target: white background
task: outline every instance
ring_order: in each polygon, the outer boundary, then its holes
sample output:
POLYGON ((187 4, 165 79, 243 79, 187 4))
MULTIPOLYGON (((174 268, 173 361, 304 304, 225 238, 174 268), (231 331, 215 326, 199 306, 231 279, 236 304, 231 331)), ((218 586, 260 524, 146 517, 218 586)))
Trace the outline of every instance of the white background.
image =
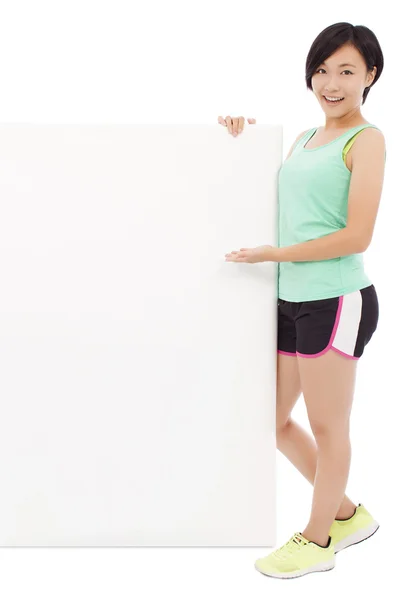
MULTIPOLYGON (((284 124, 284 156, 298 132, 324 123, 324 116, 313 94, 305 88, 305 62, 311 43, 322 29, 340 20, 368 26, 376 33, 384 53, 384 72, 370 93, 361 114, 381 129, 386 136, 387 158, 384 189, 373 241, 363 260, 376 287, 380 304, 380 323, 360 362, 351 423, 352 463, 347 493, 354 502, 363 502, 382 526, 372 539, 337 555, 335 570, 286 582, 262 576, 253 567, 255 559, 268 553, 271 548, 35 549, 1 549, 0 591, 6 598, 160 598, 170 595, 192 598, 272 597, 301 590, 317 598, 338 591, 341 598, 351 598, 360 591, 395 594, 413 577, 410 530, 417 513, 415 473, 417 453, 417 383, 416 246, 417 184, 415 103, 409 100, 418 93, 416 66, 417 29, 410 2, 397 2, 397 11, 384 8, 381 2, 353 2, 342 7, 331 1, 321 3, 163 2, 84 2, 2 2, 0 15, 1 81, 1 122, 78 123, 216 123, 218 114, 256 117, 258 124, 284 124)), ((279 545, 306 526, 310 511, 312 487, 279 452, 277 466, 278 513, 277 538, 279 545)), ((308 429, 304 403, 301 397, 292 415, 308 429)))

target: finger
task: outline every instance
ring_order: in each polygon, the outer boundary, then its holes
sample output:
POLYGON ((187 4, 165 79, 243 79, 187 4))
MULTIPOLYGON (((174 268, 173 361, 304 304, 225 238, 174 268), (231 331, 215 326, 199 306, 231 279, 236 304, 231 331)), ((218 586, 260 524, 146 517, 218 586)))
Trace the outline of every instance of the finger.
POLYGON ((244 126, 244 122, 245 120, 243 116, 239 117, 238 131, 239 135, 243 130, 244 126))
POLYGON ((226 122, 229 133, 232 133, 232 120, 231 116, 226 116, 225 118, 225 122, 226 122))
POLYGON ((236 136, 237 136, 238 132, 238 128, 239 118, 235 117, 237 118, 233 118, 233 135, 236 136))
POLYGON ((248 123, 251 124, 256 124, 256 119, 252 118, 248 118, 248 123))
POLYGON ((218 123, 224 126, 226 126, 226 123, 223 117, 221 116, 219 116, 218 119, 218 123))
POLYGON ((244 251, 245 251, 249 249, 250 248, 242 248, 239 250, 244 251))

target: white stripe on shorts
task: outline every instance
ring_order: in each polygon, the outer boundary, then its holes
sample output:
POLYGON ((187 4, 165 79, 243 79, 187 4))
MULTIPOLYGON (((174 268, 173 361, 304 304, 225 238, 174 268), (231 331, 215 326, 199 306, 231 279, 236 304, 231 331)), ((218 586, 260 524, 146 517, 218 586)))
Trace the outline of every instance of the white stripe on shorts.
POLYGON ((340 297, 339 302, 339 306, 336 320, 337 326, 332 344, 333 347, 353 357, 359 330, 359 326, 362 313, 362 295, 360 289, 351 293, 346 294, 340 297))

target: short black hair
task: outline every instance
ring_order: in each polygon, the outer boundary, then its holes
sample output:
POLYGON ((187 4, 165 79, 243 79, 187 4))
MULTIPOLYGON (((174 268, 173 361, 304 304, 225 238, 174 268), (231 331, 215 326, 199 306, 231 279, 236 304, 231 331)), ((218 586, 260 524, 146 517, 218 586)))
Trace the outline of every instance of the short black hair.
POLYGON ((367 72, 372 71, 373 67, 376 66, 376 73, 372 84, 364 89, 362 104, 364 104, 371 87, 376 83, 382 72, 384 64, 384 60, 382 51, 376 35, 368 28, 362 25, 353 25, 347 22, 340 22, 329 26, 322 31, 313 42, 306 59, 306 84, 308 89, 313 90, 311 80, 315 72, 324 61, 332 54, 342 46, 348 43, 352 44, 360 52, 364 59, 367 67, 367 72))

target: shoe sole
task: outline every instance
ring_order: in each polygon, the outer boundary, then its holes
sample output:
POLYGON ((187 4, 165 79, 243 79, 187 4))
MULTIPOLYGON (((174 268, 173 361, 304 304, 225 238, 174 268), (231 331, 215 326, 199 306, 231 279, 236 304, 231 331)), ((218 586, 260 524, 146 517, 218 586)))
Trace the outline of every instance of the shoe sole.
POLYGON ((327 562, 312 566, 297 573, 298 574, 292 573, 289 574, 283 573, 278 574, 274 573, 266 573, 262 571, 255 565, 256 570, 266 576, 284 579, 288 579, 297 578, 305 575, 310 573, 321 572, 325 572, 334 569, 335 565, 334 559, 327 562))
POLYGON ((375 520, 366 528, 362 529, 347 537, 341 540, 335 544, 335 554, 350 546, 355 545, 371 537, 379 529, 379 525, 375 520))

